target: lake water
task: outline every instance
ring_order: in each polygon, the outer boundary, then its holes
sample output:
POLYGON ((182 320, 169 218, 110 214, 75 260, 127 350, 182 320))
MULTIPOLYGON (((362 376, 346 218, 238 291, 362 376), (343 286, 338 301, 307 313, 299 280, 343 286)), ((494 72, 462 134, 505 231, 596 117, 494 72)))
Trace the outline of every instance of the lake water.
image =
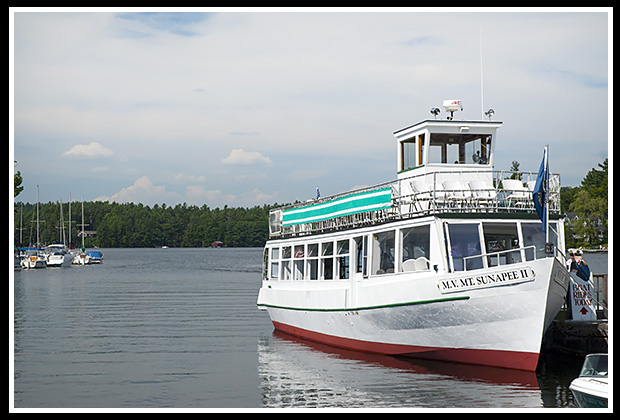
MULTIPOLYGON (((13 342, 13 396, 15 409, 74 409, 185 408, 226 409, 278 407, 508 408, 575 407, 568 385, 578 374, 582 360, 555 354, 544 355, 536 373, 361 354, 319 345, 274 332, 267 313, 256 309, 256 298, 260 285, 262 249, 202 249, 103 249, 104 262, 100 265, 20 271, 13 274, 14 329, 13 342)), ((606 255, 587 255, 593 273, 607 272, 606 255)))

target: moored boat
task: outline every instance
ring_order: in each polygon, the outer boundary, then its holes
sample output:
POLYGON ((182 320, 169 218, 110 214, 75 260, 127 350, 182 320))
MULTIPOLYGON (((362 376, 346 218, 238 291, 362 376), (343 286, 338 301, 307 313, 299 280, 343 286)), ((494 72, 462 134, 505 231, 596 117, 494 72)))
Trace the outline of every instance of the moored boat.
POLYGON ((587 354, 578 378, 574 379, 570 384, 569 388, 573 394, 578 405, 584 408, 608 408, 608 354, 604 353, 587 354))
POLYGON ((86 251, 84 243, 84 239, 86 235, 84 229, 85 226, 84 221, 84 202, 82 196, 82 231, 77 234, 81 237, 82 243, 81 250, 75 254, 72 260, 72 265, 87 265, 91 264, 91 257, 86 251))
POLYGON ((47 268, 47 260, 44 254, 42 249, 35 247, 29 248, 21 248, 22 254, 20 262, 22 268, 26 269, 47 268))
MULTIPOLYGON (((270 238, 264 249, 263 278, 257 301, 258 308, 268 311, 275 328, 293 335, 332 345, 361 351, 504 367, 532 371, 536 369, 543 335, 562 305, 568 288, 569 275, 564 264, 564 220, 559 214, 559 176, 542 169, 538 173, 494 171, 493 164, 497 130, 503 123, 494 121, 457 121, 451 116, 446 119, 425 120, 395 132, 397 143, 397 179, 391 182, 273 210, 270 215, 270 238), (542 225, 531 193, 539 193, 543 177, 545 221, 542 225)), ((445 110, 452 114, 460 105, 460 101, 447 101, 445 110)))
POLYGON ((68 249, 64 244, 51 244, 46 247, 45 254, 46 261, 48 267, 63 267, 70 266, 73 258, 73 256, 68 249))
POLYGON ((86 253, 90 258, 90 262, 93 264, 98 264, 102 263, 103 259, 103 253, 100 251, 87 251, 86 253))

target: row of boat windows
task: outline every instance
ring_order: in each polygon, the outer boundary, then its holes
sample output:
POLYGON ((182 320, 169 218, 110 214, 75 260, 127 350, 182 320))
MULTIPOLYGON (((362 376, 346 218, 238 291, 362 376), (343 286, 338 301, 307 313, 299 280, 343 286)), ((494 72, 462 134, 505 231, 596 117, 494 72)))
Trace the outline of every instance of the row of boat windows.
POLYGON ((264 278, 287 280, 345 280, 350 278, 351 270, 366 276, 370 273, 374 275, 381 275, 395 272, 395 236, 400 234, 401 254, 399 265, 399 271, 413 271, 417 269, 429 270, 430 234, 430 225, 388 231, 346 239, 303 244, 288 245, 277 247, 265 248, 264 278), (372 249, 370 253, 372 257, 369 263, 369 236, 372 249), (414 267, 413 262, 418 259, 418 268, 414 267))
MULTIPOLYGON (((395 273, 437 270, 442 255, 431 255, 430 224, 407 228, 393 229, 346 239, 275 246, 265 248, 263 271, 263 278, 275 280, 348 280, 352 272, 375 276, 395 273)), ((503 223, 499 222, 472 223, 447 223, 446 228, 447 271, 461 271, 510 264, 544 257, 545 236, 540 227, 540 222, 503 223)), ((556 223, 552 222, 551 241, 557 246, 556 223)))

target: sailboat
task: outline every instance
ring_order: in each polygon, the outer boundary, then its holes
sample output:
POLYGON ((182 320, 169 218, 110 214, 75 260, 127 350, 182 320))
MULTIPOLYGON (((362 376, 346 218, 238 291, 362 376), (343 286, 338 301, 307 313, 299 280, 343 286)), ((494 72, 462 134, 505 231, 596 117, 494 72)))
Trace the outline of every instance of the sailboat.
POLYGON ((47 262, 39 243, 39 187, 37 184, 37 195, 36 218, 36 243, 34 247, 22 249, 25 253, 20 263, 21 263, 22 268, 26 269, 41 268, 47 268, 47 262))
POLYGON ((84 228, 85 224, 84 223, 84 202, 82 196, 82 230, 81 234, 82 240, 82 244, 81 251, 76 254, 73 258, 72 263, 74 265, 89 265, 91 262, 91 257, 87 254, 85 250, 84 239, 85 235, 84 228))
POLYGON ((46 246, 46 258, 48 267, 63 267, 68 266, 71 264, 73 256, 69 251, 68 247, 65 244, 65 238, 64 221, 62 203, 63 202, 59 201, 60 209, 60 234, 59 243, 46 246))

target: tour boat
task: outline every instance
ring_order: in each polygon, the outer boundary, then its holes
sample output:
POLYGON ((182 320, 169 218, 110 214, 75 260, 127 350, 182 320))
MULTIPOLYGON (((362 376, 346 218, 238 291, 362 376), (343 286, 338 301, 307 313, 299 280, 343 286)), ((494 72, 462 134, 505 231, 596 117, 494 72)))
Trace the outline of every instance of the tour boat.
POLYGON ((574 379, 571 383, 569 387, 575 398, 579 407, 588 408, 608 408, 608 390, 609 386, 608 363, 608 354, 604 353, 596 353, 587 355, 578 378, 574 379))
POLYGON ((270 236, 264 248, 262 281, 257 300, 258 309, 267 311, 276 330, 334 346, 365 352, 495 366, 531 371, 536 369, 543 335, 563 304, 568 289, 569 275, 564 262, 564 218, 560 216, 560 175, 548 173, 548 164, 536 172, 495 171, 493 165, 497 129, 503 124, 492 119, 476 121, 455 120, 453 113, 462 107, 459 100, 443 102, 449 117, 438 118, 439 108, 432 108, 433 117, 395 132, 397 151, 397 180, 276 209, 270 212, 270 236), (537 181, 544 191, 542 223, 531 194, 537 181))

